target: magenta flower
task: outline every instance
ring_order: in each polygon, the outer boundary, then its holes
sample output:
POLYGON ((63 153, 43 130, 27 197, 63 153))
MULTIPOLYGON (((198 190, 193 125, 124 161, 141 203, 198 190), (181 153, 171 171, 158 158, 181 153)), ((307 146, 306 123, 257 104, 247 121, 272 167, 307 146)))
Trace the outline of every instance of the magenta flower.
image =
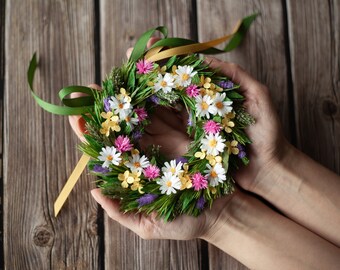
POLYGON ((145 109, 146 108, 135 108, 134 110, 136 113, 138 117, 138 120, 141 121, 145 120, 146 119, 148 115, 145 109))
POLYGON ((220 124, 215 122, 216 121, 210 120, 208 120, 208 122, 207 120, 203 126, 205 133, 215 134, 216 133, 220 132, 221 128, 220 124))
POLYGON ((199 89, 197 85, 192 84, 190 85, 186 88, 186 92, 189 97, 195 97, 199 95, 199 89))
POLYGON ((205 177, 200 173, 195 173, 191 178, 194 189, 196 191, 207 188, 208 184, 206 177, 205 177))
POLYGON ((129 151, 133 149, 133 145, 130 143, 130 139, 126 136, 121 135, 117 137, 115 141, 115 145, 119 152, 124 152, 129 151))
POLYGON ((153 63, 143 59, 139 60, 136 64, 137 72, 139 74, 146 74, 150 72, 151 70, 152 72, 153 67, 153 63))
POLYGON ((149 165, 148 167, 144 169, 144 176, 149 179, 153 179, 158 177, 160 174, 160 169, 155 165, 149 165))

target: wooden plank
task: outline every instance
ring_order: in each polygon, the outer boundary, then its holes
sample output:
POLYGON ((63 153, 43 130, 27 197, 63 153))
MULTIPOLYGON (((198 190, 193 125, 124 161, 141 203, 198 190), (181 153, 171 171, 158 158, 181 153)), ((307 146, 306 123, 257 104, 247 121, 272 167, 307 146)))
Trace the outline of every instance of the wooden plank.
POLYGON ((340 91, 340 64, 339 60, 340 42, 339 28, 340 22, 340 3, 338 0, 322 1, 309 1, 308 3, 304 1, 292 1, 287 1, 288 13, 288 20, 290 32, 290 44, 295 102, 296 119, 298 146, 305 152, 319 162, 340 174, 340 91))
POLYGON ((51 1, 35 0, 33 1, 6 1, 6 40, 5 107, 4 192, 6 196, 4 203, 4 260, 6 269, 100 269, 98 249, 97 218, 97 206, 89 194, 91 183, 95 178, 82 177, 58 217, 54 218, 53 203, 80 156, 76 149, 77 139, 71 130, 66 117, 54 116, 40 109, 35 103, 29 92, 26 75, 28 64, 33 52, 37 50, 40 60, 40 68, 37 72, 35 85, 41 98, 57 103, 57 90, 66 85, 79 84, 87 84, 94 80, 94 49, 93 34, 94 24, 93 1, 51 1))
MULTIPOLYGON (((284 22, 284 9, 280 0, 270 1, 248 1, 216 0, 212 5, 209 1, 197 0, 197 7, 198 34, 200 41, 207 41, 221 36, 231 32, 237 20, 254 12, 260 12, 261 14, 251 28, 241 47, 230 53, 218 56, 218 58, 236 63, 241 66, 254 77, 269 87, 282 122, 286 136, 290 138, 291 136, 289 116, 289 110, 287 69, 284 22)), ((230 257, 224 254, 213 246, 209 246, 210 269, 247 269, 230 257)))
MULTIPOLYGON (((162 1, 150 0, 144 1, 132 0, 126 1, 121 0, 117 1, 100 1, 101 21, 100 20, 101 29, 101 63, 102 75, 108 73, 114 65, 120 65, 125 58, 125 52, 127 48, 133 46, 139 36, 145 31, 152 27, 160 25, 165 25, 169 27, 170 32, 170 36, 192 37, 195 31, 191 31, 191 25, 195 25, 190 20, 195 17, 192 2, 183 0, 177 1, 162 1)), ((146 241, 138 237, 138 236, 105 217, 105 269, 200 269, 201 261, 201 250, 200 240, 184 241, 150 240, 146 241)))
POLYGON ((5 54, 4 56, 5 34, 5 0, 0 0, 0 7, 2 7, 0 10, 0 120, 1 118, 0 125, 0 269, 4 269, 4 265, 3 256, 4 252, 3 245, 3 187, 3 140, 4 132, 3 117, 4 109, 3 104, 4 82, 5 54))

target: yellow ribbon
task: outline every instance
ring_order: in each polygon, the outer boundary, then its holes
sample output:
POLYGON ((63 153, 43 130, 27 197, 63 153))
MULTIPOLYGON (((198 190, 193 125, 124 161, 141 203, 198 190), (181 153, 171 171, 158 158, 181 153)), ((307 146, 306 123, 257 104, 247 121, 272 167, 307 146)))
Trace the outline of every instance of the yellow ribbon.
POLYGON ((81 174, 84 170, 90 158, 88 155, 83 154, 72 173, 66 183, 59 195, 54 204, 54 210, 55 216, 56 218, 58 214, 65 202, 69 195, 79 178, 81 174))
POLYGON ((240 27, 242 23, 241 19, 236 25, 233 30, 232 33, 217 39, 213 40, 207 42, 181 46, 173 48, 168 49, 160 52, 160 50, 164 47, 157 47, 152 49, 146 54, 145 58, 149 61, 153 62, 172 57, 172 56, 177 55, 191 54, 193 53, 202 51, 208 49, 224 42, 231 38, 238 30, 240 27))

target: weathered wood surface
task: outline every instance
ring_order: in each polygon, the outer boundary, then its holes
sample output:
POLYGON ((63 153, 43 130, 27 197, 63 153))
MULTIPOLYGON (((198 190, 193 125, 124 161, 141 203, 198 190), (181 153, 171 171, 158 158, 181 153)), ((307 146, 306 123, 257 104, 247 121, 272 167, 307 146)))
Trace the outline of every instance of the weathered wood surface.
POLYGON ((340 21, 340 1, 336 0, 324 1, 320 2, 316 1, 310 1, 312 2, 287 0, 288 12, 289 35, 292 69, 295 104, 297 139, 298 146, 306 153, 322 164, 340 174, 340 60, 340 33, 339 29, 340 21))
POLYGON ((13 269, 248 269, 231 257, 202 241, 196 240, 190 241, 144 240, 109 219, 99 210, 89 194, 94 178, 83 175, 57 219, 53 217, 53 202, 80 156, 76 149, 77 139, 70 129, 66 118, 50 115, 36 106, 29 93, 26 80, 27 63, 35 50, 40 55, 40 67, 37 73, 35 86, 39 94, 46 100, 57 102, 57 90, 66 85, 99 82, 114 65, 119 65, 125 58, 125 50, 135 42, 137 37, 148 28, 163 24, 169 27, 170 35, 194 38, 203 41, 218 37, 230 31, 237 19, 258 10, 261 14, 251 29, 243 45, 236 51, 219 58, 238 63, 255 77, 269 87, 283 124, 285 134, 304 151, 333 170, 340 172, 340 114, 339 99, 340 77, 339 48, 340 2, 336 0, 325 1, 259 0, 226 1, 182 0, 162 1, 158 0, 52 1, 35 0, 27 1, 0 0, 0 17, 5 16, 5 39, 3 33, 3 20, 0 20, 0 91, 2 86, 2 73, 5 69, 4 103, 0 102, 1 115, 4 120, 0 126, 2 143, 0 150, 3 155, 3 164, 0 170, 3 181, 3 231, 4 268, 13 269), (6 61, 1 57, 1 47, 5 45, 6 61))

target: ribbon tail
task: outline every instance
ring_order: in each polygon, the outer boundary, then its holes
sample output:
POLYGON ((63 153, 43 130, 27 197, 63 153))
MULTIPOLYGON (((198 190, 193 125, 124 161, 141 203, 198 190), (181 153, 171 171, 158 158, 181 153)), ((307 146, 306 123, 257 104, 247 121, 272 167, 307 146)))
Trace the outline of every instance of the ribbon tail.
POLYGON ((63 188, 59 195, 54 204, 54 209, 55 217, 58 217, 57 216, 68 197, 78 180, 81 174, 84 170, 86 166, 90 159, 90 156, 83 154, 72 173, 63 188))
POLYGON ((59 95, 62 102, 65 106, 61 106, 49 103, 40 98, 35 92, 33 88, 33 84, 35 72, 38 64, 37 59, 36 53, 34 53, 30 62, 29 67, 27 73, 28 82, 32 96, 33 96, 39 106, 45 110, 51 113, 61 115, 80 115, 89 112, 93 110, 94 99, 93 94, 93 90, 90 88, 82 86, 72 86, 66 87, 60 90, 59 95), (85 96, 76 98, 65 98, 72 93, 84 93, 89 96, 85 96))

